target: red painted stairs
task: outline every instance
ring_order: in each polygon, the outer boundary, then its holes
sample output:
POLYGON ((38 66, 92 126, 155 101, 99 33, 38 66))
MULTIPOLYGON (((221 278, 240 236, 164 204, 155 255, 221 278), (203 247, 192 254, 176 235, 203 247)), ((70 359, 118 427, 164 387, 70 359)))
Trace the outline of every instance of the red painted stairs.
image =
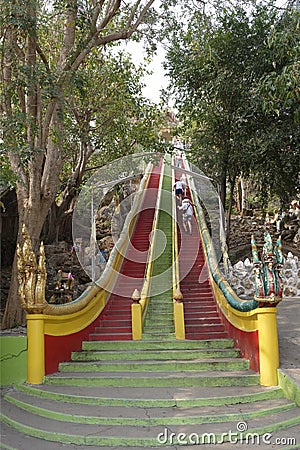
POLYGON ((137 220, 131 238, 129 246, 126 253, 112 293, 111 294, 105 307, 99 316, 97 324, 93 333, 89 335, 89 340, 131 340, 132 336, 131 313, 132 295, 135 289, 141 290, 143 284, 147 258, 147 253, 149 246, 149 234, 151 233, 154 216, 162 162, 158 166, 154 167, 151 173, 137 220))
MULTIPOLYGON (((205 264, 205 258, 197 222, 194 212, 192 220, 192 235, 187 234, 183 229, 181 211, 177 211, 177 218, 179 223, 178 230, 179 266, 180 284, 180 288, 183 295, 186 339, 205 340, 209 339, 228 338, 228 335, 218 313, 213 291, 205 264)), ((175 180, 180 179, 181 173, 177 170, 175 174, 175 180)), ((190 191, 187 188, 187 197, 191 199, 190 191)))

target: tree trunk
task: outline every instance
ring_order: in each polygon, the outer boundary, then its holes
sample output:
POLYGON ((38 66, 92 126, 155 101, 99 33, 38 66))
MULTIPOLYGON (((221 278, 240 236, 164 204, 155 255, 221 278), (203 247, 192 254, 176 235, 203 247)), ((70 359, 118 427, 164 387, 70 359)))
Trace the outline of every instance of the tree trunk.
MULTIPOLYGON (((33 249, 37 255, 39 248, 41 231, 48 211, 48 204, 49 200, 37 201, 39 190, 37 185, 36 189, 32 189, 30 197, 27 199, 26 191, 23 187, 19 186, 17 190, 19 221, 18 235, 17 242, 21 245, 23 245, 22 227, 24 223, 31 237, 33 249)), ((2 321, 2 328, 10 328, 16 324, 24 324, 25 314, 21 307, 18 297, 17 256, 15 251, 14 260, 11 277, 10 288, 2 321)))
MULTIPOLYGON (((24 10, 18 19, 26 18, 23 27, 10 20, 6 23, 7 28, 2 57, 3 105, 5 116, 6 131, 4 135, 12 170, 18 176, 17 193, 19 220, 18 242, 22 245, 21 227, 25 224, 31 238, 34 251, 38 250, 41 232, 50 207, 54 202, 59 186, 59 175, 64 162, 64 137, 63 122, 64 92, 71 77, 85 60, 93 48, 121 39, 128 39, 138 28, 154 0, 149 0, 139 11, 140 1, 133 5, 131 10, 126 5, 123 9, 119 0, 108 2, 101 2, 93 10, 92 17, 93 31, 81 38, 85 45, 76 45, 76 31, 78 6, 76 1, 72 0, 65 9, 63 42, 57 66, 52 68, 40 45, 37 23, 38 2, 24 2, 24 10), (51 81, 51 97, 45 100, 42 95, 43 78, 39 79, 39 71, 36 57, 40 58, 51 81), (124 28, 115 32, 110 26, 110 22, 120 10, 124 10, 124 28), (15 113, 19 107, 18 120, 21 124, 20 129, 24 130, 19 137, 14 128, 16 121, 15 113), (22 148, 27 148, 31 155, 23 162, 22 148), (19 59, 23 68, 20 76, 19 59), (18 80, 22 81, 16 86, 18 80)), ((15 256, 10 289, 3 320, 4 328, 10 327, 15 323, 21 323, 24 316, 19 304, 17 289, 17 267, 15 256)), ((69 219, 64 213, 71 209, 75 194, 71 189, 66 197, 67 202, 61 205, 61 223, 65 227, 69 219)), ((86 161, 83 157, 76 182, 80 183, 86 161)), ((8 1, 8 19, 15 16, 14 4, 11 12, 8 1)))
POLYGON ((232 211, 234 200, 234 192, 236 177, 234 177, 233 180, 230 181, 230 193, 228 205, 227 220, 227 226, 226 239, 228 250, 229 248, 229 243, 231 224, 231 219, 232 211))
POLYGON ((221 176, 220 189, 220 198, 225 212, 226 208, 226 174, 224 171, 221 176))
POLYGON ((10 287, 5 309, 4 314, 2 320, 2 329, 11 328, 20 325, 26 325, 26 315, 25 311, 21 307, 20 302, 18 298, 18 289, 17 266, 17 257, 15 253, 12 269, 10 287))
POLYGON ((54 201, 50 209, 43 228, 41 238, 45 244, 57 243, 60 241, 72 242, 72 211, 70 203, 69 208, 64 205, 58 206, 54 201))

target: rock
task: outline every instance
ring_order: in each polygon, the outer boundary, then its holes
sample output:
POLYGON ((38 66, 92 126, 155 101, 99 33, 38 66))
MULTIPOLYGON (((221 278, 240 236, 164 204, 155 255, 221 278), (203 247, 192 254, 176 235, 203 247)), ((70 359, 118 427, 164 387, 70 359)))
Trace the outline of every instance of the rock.
MULTIPOLYGON (((253 272, 253 265, 248 257, 243 261, 239 261, 234 265, 229 261, 228 265, 231 269, 227 275, 230 284, 239 296, 249 298, 253 298, 255 290, 255 278, 253 272)), ((282 275, 284 287, 284 291, 283 294, 285 297, 300 296, 300 275, 299 258, 291 253, 293 252, 289 252, 282 269, 282 275)))
POLYGON ((283 296, 286 297, 292 297, 296 296, 297 292, 296 288, 291 286, 285 286, 283 292, 283 296))
POLYGON ((238 286, 236 290, 237 295, 240 296, 245 295, 246 292, 244 287, 240 286, 238 286))
POLYGON ((246 258, 244 264, 245 267, 248 268, 252 268, 252 264, 249 258, 246 258))
POLYGON ((239 271, 239 270, 243 271, 244 267, 244 263, 241 261, 240 261, 233 266, 235 270, 239 271))

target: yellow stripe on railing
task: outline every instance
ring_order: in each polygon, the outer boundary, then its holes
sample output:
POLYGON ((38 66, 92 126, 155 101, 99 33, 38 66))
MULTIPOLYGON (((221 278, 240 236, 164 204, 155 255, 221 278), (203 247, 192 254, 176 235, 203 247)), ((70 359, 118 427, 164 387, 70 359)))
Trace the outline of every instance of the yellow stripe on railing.
MULTIPOLYGON (((54 310, 53 307, 45 310, 45 314, 27 314, 27 345, 28 349, 27 368, 27 382, 31 384, 38 384, 42 383, 45 372, 45 361, 44 338, 45 334, 53 336, 65 336, 82 330, 92 323, 98 316, 104 307, 109 293, 108 289, 112 286, 108 270, 105 276, 105 288, 94 285, 88 288, 81 297, 67 306, 72 308, 64 308, 60 307, 54 310)), ((146 172, 134 201, 133 207, 128 216, 128 223, 131 233, 133 229, 136 216, 136 212, 141 201, 151 173, 151 164, 148 164, 146 172)), ((110 256, 110 267, 117 273, 124 257, 122 255, 129 244, 128 239, 128 232, 124 232, 119 239, 119 248, 123 249, 120 253, 115 247, 110 256)))
MULTIPOLYGON (((179 270, 178 249, 177 214, 176 200, 176 196, 172 194, 172 248, 173 286, 174 323, 175 331, 175 335, 176 339, 181 340, 185 339, 184 307, 184 305, 182 301, 183 297, 180 288, 180 277, 179 270)), ((172 190, 175 182, 175 172, 173 168, 172 173, 172 190)))

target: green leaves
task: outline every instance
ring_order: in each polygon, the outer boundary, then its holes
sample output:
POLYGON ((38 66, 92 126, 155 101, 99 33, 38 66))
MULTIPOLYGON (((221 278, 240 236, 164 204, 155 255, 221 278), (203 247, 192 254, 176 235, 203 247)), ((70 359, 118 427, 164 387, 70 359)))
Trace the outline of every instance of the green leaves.
POLYGON ((257 90, 263 98, 263 109, 268 113, 273 112, 279 117, 281 113, 288 110, 290 116, 296 123, 300 123, 300 94, 299 90, 300 84, 300 13, 296 10, 287 10, 273 29, 267 40, 267 46, 269 50, 268 61, 269 59, 269 69, 262 77, 258 85, 257 90))
POLYGON ((299 121, 300 94, 299 59, 299 13, 288 9, 282 16, 280 10, 266 3, 244 5, 240 3, 233 8, 230 4, 224 3, 208 13, 191 13, 187 22, 171 34, 166 66, 177 101, 176 105, 180 113, 186 137, 191 141, 191 157, 206 170, 207 174, 216 178, 220 184, 224 179, 234 180, 236 175, 241 174, 255 178, 257 187, 266 199, 274 195, 281 197, 295 195, 299 186, 299 129, 296 125, 299 121))

